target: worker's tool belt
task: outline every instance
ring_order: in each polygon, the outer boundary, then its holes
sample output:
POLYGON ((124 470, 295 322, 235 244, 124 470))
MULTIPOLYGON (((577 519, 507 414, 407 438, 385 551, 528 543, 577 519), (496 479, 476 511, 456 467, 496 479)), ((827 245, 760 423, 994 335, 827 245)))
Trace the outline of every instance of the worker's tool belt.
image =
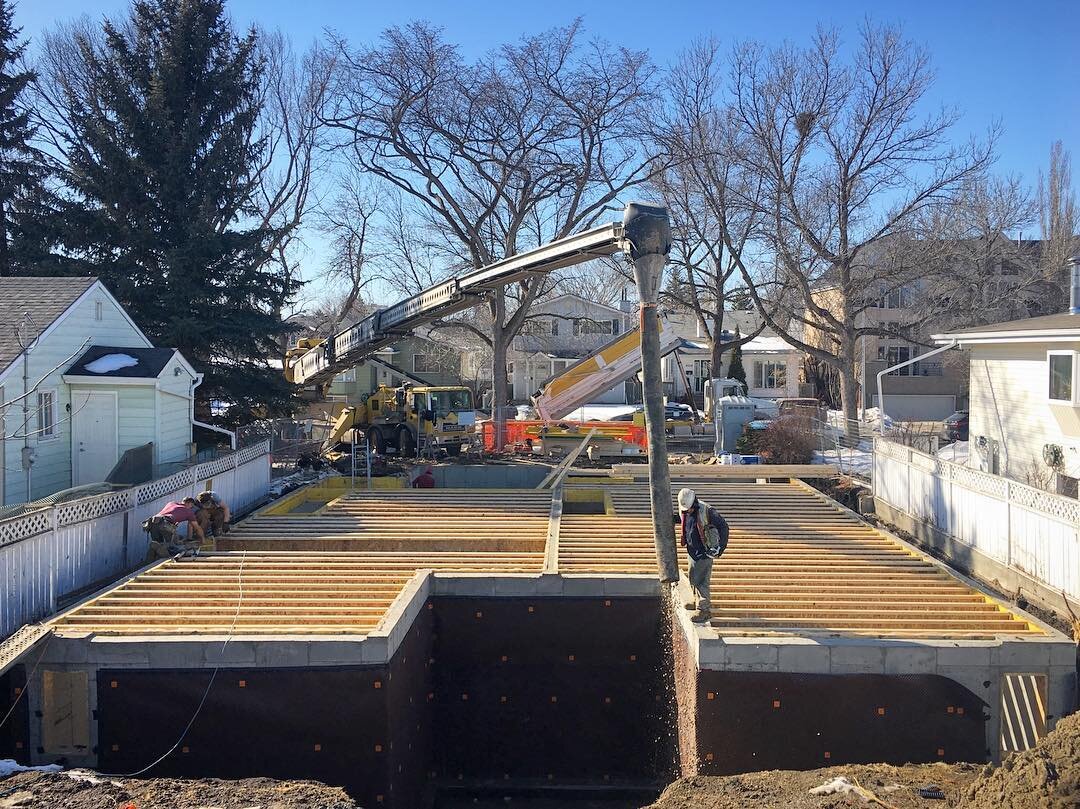
POLYGON ((147 532, 149 532, 155 527, 163 524, 175 528, 178 524, 172 519, 166 516, 156 515, 145 520, 142 525, 142 529, 147 532))

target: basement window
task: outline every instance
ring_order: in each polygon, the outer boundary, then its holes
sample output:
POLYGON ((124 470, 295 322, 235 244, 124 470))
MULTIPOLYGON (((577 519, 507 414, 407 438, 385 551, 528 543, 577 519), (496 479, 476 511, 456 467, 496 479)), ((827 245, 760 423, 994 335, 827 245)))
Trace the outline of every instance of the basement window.
POLYGON ((1048 398, 1053 403, 1074 404, 1075 351, 1050 351, 1048 355, 1048 398))

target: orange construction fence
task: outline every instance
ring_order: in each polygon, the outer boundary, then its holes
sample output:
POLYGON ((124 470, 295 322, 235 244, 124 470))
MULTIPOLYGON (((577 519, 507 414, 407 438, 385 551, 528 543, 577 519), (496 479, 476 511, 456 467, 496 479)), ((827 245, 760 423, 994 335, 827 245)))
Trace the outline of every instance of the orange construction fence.
MULTIPOLYGON (((596 437, 611 440, 618 440, 647 449, 646 427, 627 422, 591 421, 557 422, 547 423, 537 420, 508 420, 505 424, 505 448, 530 451, 532 445, 542 441, 544 436, 567 438, 578 436, 583 439, 593 427, 597 429, 596 437)), ((491 421, 483 421, 480 425, 485 450, 492 451, 495 447, 495 423, 491 421)))

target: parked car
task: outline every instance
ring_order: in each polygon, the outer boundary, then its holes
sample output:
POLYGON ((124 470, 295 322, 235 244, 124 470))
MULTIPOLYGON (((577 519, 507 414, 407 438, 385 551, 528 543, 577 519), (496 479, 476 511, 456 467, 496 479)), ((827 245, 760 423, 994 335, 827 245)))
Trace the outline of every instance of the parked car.
MULTIPOLYGON (((679 403, 665 403, 665 421, 689 421, 694 419, 694 411, 687 405, 679 403)), ((617 422, 632 422, 636 412, 642 412, 643 408, 639 407, 636 411, 624 413, 611 417, 606 421, 617 422)))
POLYGON ((967 441, 969 436, 969 411, 958 411, 946 418, 944 422, 946 439, 956 441, 967 441))

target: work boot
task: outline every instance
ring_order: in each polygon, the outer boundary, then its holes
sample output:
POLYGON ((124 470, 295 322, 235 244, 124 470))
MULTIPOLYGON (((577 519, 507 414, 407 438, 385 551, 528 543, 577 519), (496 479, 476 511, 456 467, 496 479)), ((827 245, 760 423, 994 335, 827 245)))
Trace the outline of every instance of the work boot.
POLYGON ((708 623, 711 619, 711 612, 706 610, 698 610, 691 618, 692 623, 703 624, 708 623))

